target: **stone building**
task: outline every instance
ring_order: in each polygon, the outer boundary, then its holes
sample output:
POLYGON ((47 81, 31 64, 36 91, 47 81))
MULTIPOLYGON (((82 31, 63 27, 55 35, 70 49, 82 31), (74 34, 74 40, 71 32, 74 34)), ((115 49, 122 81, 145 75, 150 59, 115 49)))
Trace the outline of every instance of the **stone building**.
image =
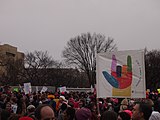
POLYGON ((3 44, 5 45, 0 45, 0 76, 4 74, 6 75, 6 67, 5 69, 6 65, 6 61, 10 59, 11 60, 15 60, 13 61, 20 60, 24 60, 24 53, 17 51, 17 47, 12 46, 8 44, 3 44))

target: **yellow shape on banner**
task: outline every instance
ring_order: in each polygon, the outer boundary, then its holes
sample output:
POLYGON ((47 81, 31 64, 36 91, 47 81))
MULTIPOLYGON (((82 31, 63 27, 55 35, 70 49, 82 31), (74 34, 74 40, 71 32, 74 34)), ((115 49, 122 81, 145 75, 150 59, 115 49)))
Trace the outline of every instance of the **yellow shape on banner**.
POLYGON ((130 97, 131 95, 131 86, 128 87, 124 89, 112 88, 112 95, 115 96, 123 96, 130 97))

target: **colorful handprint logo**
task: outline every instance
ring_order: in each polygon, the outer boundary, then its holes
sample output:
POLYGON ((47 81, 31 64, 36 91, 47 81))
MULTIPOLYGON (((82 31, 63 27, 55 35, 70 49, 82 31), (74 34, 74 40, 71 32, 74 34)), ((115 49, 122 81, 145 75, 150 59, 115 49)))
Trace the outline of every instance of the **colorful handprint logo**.
POLYGON ((117 60, 115 55, 112 55, 111 73, 110 75, 107 71, 102 71, 103 74, 105 78, 110 84, 111 85, 115 88, 122 89, 124 89, 130 86, 132 82, 132 62, 131 57, 129 54, 127 57, 127 65, 117 65, 117 60))

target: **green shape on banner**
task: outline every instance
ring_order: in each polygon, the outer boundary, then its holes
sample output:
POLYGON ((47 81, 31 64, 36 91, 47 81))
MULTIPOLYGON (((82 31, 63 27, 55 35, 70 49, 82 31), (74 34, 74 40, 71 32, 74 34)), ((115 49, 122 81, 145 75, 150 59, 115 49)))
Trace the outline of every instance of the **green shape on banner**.
POLYGON ((20 90, 18 88, 14 88, 13 91, 18 92, 20 90))
POLYGON ((157 89, 158 93, 160 93, 160 89, 157 89))

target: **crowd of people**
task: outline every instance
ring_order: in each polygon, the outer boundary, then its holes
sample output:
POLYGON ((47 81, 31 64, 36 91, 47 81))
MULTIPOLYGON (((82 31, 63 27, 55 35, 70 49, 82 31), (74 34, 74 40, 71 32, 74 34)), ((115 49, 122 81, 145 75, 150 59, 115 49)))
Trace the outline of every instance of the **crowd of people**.
POLYGON ((9 91, 5 92, 0 92, 0 120, 160 120, 160 95, 156 92, 151 92, 147 94, 147 98, 132 99, 126 98, 96 98, 96 94, 89 92, 61 92, 63 93, 57 92, 53 93, 48 91, 44 92, 37 92, 26 94, 23 92, 12 91, 12 92, 9 91))

